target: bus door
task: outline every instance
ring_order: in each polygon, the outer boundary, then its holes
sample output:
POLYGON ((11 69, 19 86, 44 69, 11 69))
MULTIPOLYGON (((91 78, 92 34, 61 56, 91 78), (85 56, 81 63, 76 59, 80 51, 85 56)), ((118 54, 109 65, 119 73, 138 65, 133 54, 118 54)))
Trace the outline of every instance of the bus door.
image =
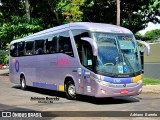
POLYGON ((92 87, 92 81, 90 77, 91 76, 91 72, 89 71, 93 71, 93 57, 92 48, 89 42, 85 41, 84 42, 83 40, 84 44, 82 44, 82 48, 81 61, 82 65, 86 68, 88 69, 82 69, 82 76, 83 84, 84 94, 89 95, 94 95, 94 89, 92 87))

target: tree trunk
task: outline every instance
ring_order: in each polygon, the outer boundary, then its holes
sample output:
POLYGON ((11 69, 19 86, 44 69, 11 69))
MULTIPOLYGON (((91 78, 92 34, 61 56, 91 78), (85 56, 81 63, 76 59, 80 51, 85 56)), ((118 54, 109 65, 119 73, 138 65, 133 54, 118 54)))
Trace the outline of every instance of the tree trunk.
POLYGON ((120 0, 117 0, 117 25, 121 26, 120 25, 120 0))
POLYGON ((25 3, 26 13, 28 20, 29 22, 30 20, 30 12, 29 5, 29 1, 27 0, 25 0, 25 3))

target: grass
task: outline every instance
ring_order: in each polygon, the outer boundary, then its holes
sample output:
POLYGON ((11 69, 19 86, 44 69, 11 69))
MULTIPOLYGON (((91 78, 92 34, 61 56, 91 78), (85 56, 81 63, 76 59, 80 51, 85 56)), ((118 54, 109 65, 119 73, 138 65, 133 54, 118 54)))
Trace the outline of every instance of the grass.
POLYGON ((155 85, 160 84, 160 79, 147 78, 144 77, 143 80, 143 84, 146 85, 155 85))

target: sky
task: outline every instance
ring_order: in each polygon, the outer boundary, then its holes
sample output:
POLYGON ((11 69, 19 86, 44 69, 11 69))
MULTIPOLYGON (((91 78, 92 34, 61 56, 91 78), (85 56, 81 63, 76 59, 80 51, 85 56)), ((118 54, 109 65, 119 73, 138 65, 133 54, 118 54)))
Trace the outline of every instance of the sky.
POLYGON ((160 24, 154 24, 151 22, 149 22, 147 27, 143 30, 142 30, 138 32, 143 35, 148 31, 156 29, 160 29, 160 24))

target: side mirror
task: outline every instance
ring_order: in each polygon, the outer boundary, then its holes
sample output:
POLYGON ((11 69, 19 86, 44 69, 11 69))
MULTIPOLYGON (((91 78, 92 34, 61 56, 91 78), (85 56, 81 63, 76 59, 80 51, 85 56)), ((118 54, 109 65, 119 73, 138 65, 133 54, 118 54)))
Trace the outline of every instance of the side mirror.
POLYGON ((150 54, 151 48, 150 50, 150 45, 144 41, 138 40, 136 40, 137 42, 142 44, 145 45, 146 49, 147 47, 147 56, 151 55, 150 54))
POLYGON ((92 47, 93 55, 96 56, 98 55, 98 48, 96 42, 91 38, 87 37, 83 37, 80 39, 88 42, 89 42, 92 47))
MULTIPOLYGON (((150 56, 150 45, 147 43, 143 41, 139 40, 137 40, 137 42, 145 46, 147 50, 146 52, 148 57, 149 54, 150 56)), ((141 63, 142 67, 141 65, 142 71, 143 74, 144 72, 144 53, 143 55, 144 51, 140 51, 141 63)))

